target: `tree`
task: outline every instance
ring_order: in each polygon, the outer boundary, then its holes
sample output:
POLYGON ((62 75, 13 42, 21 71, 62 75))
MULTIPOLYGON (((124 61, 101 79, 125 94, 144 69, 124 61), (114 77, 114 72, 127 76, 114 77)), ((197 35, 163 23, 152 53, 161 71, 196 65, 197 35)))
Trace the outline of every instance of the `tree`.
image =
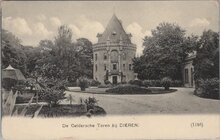
POLYGON ((182 65, 188 53, 193 50, 194 46, 193 44, 195 44, 197 39, 198 38, 194 36, 190 37, 185 37, 185 30, 184 30, 179 26, 175 24, 167 23, 161 23, 155 28, 157 29, 152 30, 152 36, 146 36, 144 39, 144 43, 142 44, 146 47, 145 48, 143 52, 143 56, 139 58, 134 59, 134 71, 138 73, 138 78, 143 79, 161 79, 164 77, 169 77, 174 80, 180 80, 182 79, 182 75, 181 71, 182 69, 182 65))
POLYGON ((2 29, 2 67, 5 68, 10 64, 11 65, 15 68, 20 69, 23 74, 26 75, 27 75, 26 61, 27 59, 26 55, 24 51, 25 47, 21 45, 21 41, 14 35, 6 30, 2 29))
POLYGON ((208 30, 209 31, 204 31, 199 41, 199 44, 197 48, 197 54, 195 59, 193 63, 195 72, 194 76, 196 80, 201 79, 208 79, 217 77, 218 79, 219 75, 219 37, 218 33, 208 30))
POLYGON ((85 38, 81 38, 79 39, 75 42, 73 42, 71 29, 66 26, 67 25, 63 25, 58 28, 58 33, 53 42, 49 40, 42 40, 39 44, 41 55, 40 59, 37 60, 37 63, 36 68, 39 68, 39 72, 41 76, 45 77, 58 79, 62 80, 66 80, 70 82, 75 82, 77 78, 81 76, 92 77, 92 44, 89 40, 85 38))

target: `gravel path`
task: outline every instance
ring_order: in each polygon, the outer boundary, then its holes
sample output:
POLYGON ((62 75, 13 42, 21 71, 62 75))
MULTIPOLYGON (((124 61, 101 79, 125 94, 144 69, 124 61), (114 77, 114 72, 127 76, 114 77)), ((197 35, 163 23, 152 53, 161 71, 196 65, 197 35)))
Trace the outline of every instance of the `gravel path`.
POLYGON ((220 113, 220 100, 207 99, 198 97, 192 94, 194 89, 190 88, 175 88, 178 90, 175 92, 166 94, 148 95, 112 95, 98 94, 84 93, 76 92, 72 92, 66 91, 67 95, 72 94, 73 95, 76 102, 78 102, 80 98, 95 97, 98 101, 99 99, 98 105, 105 109, 108 115, 118 115, 141 114, 196 114, 200 113, 205 114, 213 114, 220 113))

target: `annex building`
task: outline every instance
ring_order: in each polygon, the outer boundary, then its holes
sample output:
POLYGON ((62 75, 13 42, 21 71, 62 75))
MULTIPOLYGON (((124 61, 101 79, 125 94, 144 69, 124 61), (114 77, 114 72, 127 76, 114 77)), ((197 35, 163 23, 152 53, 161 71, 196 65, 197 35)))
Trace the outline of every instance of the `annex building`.
POLYGON ((127 82, 136 78, 136 74, 133 71, 132 64, 132 60, 135 56, 136 52, 136 45, 131 42, 131 39, 132 35, 125 32, 125 31, 120 20, 117 18, 115 14, 114 14, 107 25, 104 32, 102 34, 98 33, 97 35, 98 41, 97 43, 93 45, 93 55, 94 60, 93 69, 93 78, 98 81, 102 83, 106 80, 110 81, 111 83, 116 84, 122 82, 127 82))

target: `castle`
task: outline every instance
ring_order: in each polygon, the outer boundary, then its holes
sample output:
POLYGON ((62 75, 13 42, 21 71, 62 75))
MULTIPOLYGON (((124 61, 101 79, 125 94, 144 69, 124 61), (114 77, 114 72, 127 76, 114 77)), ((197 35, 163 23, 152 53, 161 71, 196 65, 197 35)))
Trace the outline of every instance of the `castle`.
POLYGON ((123 28, 121 21, 117 18, 115 14, 114 14, 110 20, 105 30, 102 34, 97 34, 98 41, 97 43, 93 45, 93 55, 94 60, 93 69, 93 78, 98 81, 102 83, 107 80, 114 84, 120 83, 123 82, 127 82, 136 78, 136 74, 133 71, 132 64, 132 60, 135 56, 136 52, 136 45, 131 42, 131 38, 132 36, 131 34, 127 34, 123 28))

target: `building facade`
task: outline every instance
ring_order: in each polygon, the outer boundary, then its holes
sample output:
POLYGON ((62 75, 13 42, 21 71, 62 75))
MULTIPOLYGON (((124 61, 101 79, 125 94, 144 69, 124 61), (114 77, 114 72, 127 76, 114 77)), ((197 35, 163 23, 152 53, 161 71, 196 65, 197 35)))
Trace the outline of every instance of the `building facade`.
POLYGON ((102 83, 106 80, 110 81, 111 83, 116 84, 122 82, 127 82, 136 78, 136 74, 133 71, 132 64, 132 60, 135 56, 136 52, 136 45, 131 42, 131 38, 132 36, 131 34, 127 34, 123 28, 121 21, 117 18, 115 14, 114 14, 110 20, 105 30, 102 34, 97 34, 98 41, 97 43, 93 45, 93 61, 94 59, 93 68, 93 78, 98 81, 102 83))
POLYGON ((186 59, 185 64, 184 62, 183 77, 184 86, 187 87, 195 87, 194 72, 194 70, 193 61, 196 56, 196 52, 192 52, 194 53, 190 53, 186 59))

